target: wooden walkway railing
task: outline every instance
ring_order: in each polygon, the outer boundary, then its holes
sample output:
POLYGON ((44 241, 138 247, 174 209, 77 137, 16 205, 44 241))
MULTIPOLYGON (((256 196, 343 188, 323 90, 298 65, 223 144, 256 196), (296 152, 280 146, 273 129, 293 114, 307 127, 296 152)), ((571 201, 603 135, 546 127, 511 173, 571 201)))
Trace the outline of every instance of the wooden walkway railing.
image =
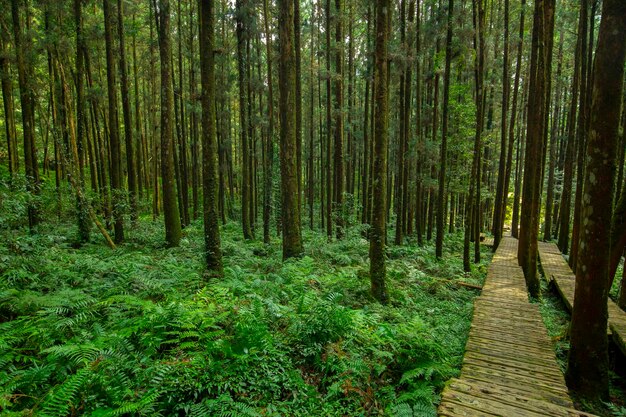
MULTIPOLYGON (((544 275, 548 281, 554 284, 568 310, 571 312, 574 302, 575 280, 575 275, 572 271, 555 243, 539 242, 539 253, 541 265, 544 275)), ((620 350, 626 355, 626 312, 620 309, 615 302, 609 299, 608 303, 609 321, 607 330, 620 350)))
POLYGON ((449 381, 443 392, 438 415, 451 417, 464 416, 476 417, 481 416, 530 417, 537 416, 591 416, 574 409, 561 372, 558 366, 552 345, 542 321, 538 304, 529 304, 523 272, 517 263, 517 240, 506 236, 501 242, 489 268, 481 296, 477 297, 474 304, 474 314, 460 377, 449 381))

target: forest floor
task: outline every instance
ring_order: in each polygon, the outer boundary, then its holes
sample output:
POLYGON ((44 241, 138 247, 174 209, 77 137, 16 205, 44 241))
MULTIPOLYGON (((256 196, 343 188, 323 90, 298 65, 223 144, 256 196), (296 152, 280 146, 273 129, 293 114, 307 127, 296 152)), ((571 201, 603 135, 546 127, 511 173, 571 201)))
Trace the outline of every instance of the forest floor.
MULTIPOLYGON (((369 296, 368 245, 359 226, 351 227, 344 240, 329 243, 324 232, 305 229, 305 258, 282 263, 279 238, 267 247, 258 241, 244 241, 238 222, 231 222, 222 227, 225 278, 208 280, 203 277, 203 234, 200 220, 186 228, 180 248, 166 249, 163 244, 163 224, 146 217, 127 233, 127 242, 114 251, 106 247, 95 229, 90 242, 79 249, 72 243, 77 231, 68 214, 58 220, 50 209, 38 235, 30 235, 23 225, 24 200, 0 193, 0 415, 5 416, 253 416, 363 416, 367 415, 434 416, 444 382, 459 374, 471 319, 473 298, 480 292, 457 282, 481 286, 492 252, 482 244, 483 259, 471 275, 462 272, 462 233, 447 236, 441 262, 434 258, 434 241, 419 248, 414 241, 388 248, 388 286, 391 303, 383 307, 369 296)), ((563 370, 567 362, 569 316, 559 299, 544 283, 541 304, 544 319, 563 370)), ((577 404, 582 409, 605 416, 626 416, 625 375, 611 372, 611 405, 577 404)), ((617 350, 612 356, 612 370, 624 369, 624 359, 617 350)), ((55 199, 44 194, 43 207, 54 207, 55 199)), ((71 213, 71 201, 63 199, 63 213, 71 213)))
POLYGON ((305 258, 282 263, 279 238, 267 247, 259 241, 243 241, 239 224, 231 222, 221 228, 226 276, 222 279, 204 280, 202 222, 195 222, 185 229, 180 248, 163 248, 163 224, 144 217, 128 234, 127 242, 114 251, 108 249, 94 229, 91 242, 76 250, 72 245, 76 230, 69 222, 45 223, 37 235, 7 230, 0 231, 0 408, 1 416, 114 416, 118 415, 273 416, 356 416, 367 415, 434 416, 444 382, 459 373, 477 290, 458 285, 457 281, 481 285, 491 256, 489 248, 483 247, 483 260, 470 275, 462 272, 462 234, 453 234, 447 239, 443 261, 434 259, 434 240, 419 248, 414 242, 388 248, 388 287, 391 303, 383 307, 369 296, 368 245, 358 226, 352 227, 344 240, 328 243, 325 233, 305 231, 305 258))

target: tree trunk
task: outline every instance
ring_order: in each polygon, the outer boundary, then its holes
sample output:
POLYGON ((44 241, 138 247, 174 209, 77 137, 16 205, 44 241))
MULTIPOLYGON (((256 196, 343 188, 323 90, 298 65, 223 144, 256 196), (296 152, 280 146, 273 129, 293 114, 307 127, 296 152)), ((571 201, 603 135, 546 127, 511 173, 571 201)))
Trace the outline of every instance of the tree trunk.
POLYGON ((446 42, 446 52, 444 82, 442 116, 442 137, 440 153, 439 185, 438 192, 437 224, 436 247, 436 256, 439 260, 443 255, 443 244, 445 229, 445 225, 446 211, 445 207, 446 197, 446 166, 447 148, 449 101, 450 78, 452 51, 452 35, 453 13, 453 0, 448 0, 448 12, 446 42))
POLYGON ((572 92, 567 124, 568 128, 567 137, 567 142, 565 148, 565 154, 563 180, 563 191, 561 195, 560 210, 560 217, 558 245, 562 253, 567 254, 569 251, 569 242, 572 188, 574 168, 574 163, 576 152, 576 119, 578 99, 578 91, 580 83, 582 52, 582 42, 586 35, 586 0, 583 0, 581 4, 574 67, 572 87, 572 92))
MULTIPOLYGON (((25 167, 25 172, 27 180, 27 188, 30 193, 36 195, 40 194, 40 183, 35 142, 34 92, 32 87, 31 74, 33 73, 31 61, 25 55, 25 51, 30 49, 31 45, 29 39, 23 32, 20 19, 19 4, 19 0, 11 0, 11 8, 14 37, 14 43, 16 55, 23 127, 23 139, 25 167)), ((36 203, 32 202, 28 204, 28 214, 29 226, 32 233, 37 225, 40 221, 39 214, 39 209, 36 203)))
POLYGON ((550 134, 550 152, 548 174, 544 223, 544 234, 543 241, 549 241, 552 237, 552 212, 554 204, 555 173, 557 156, 557 127, 559 118, 560 106, 560 95, 561 85, 560 81, 562 69, 563 51, 563 30, 560 35, 557 72, 556 79, 559 84, 557 85, 555 111, 552 117, 552 126, 550 134))
POLYGON ((212 276, 223 276, 222 255, 220 241, 218 202, 217 144, 216 140, 214 54, 214 2, 210 0, 198 0, 199 17, 200 53, 202 92, 202 160, 204 239, 205 243, 205 259, 207 269, 212 276))
POLYGON ((273 156, 274 116, 273 78, 272 73, 272 48, 271 37, 269 27, 269 21, 270 17, 268 9, 268 0, 264 0, 263 5, 264 25, 266 41, 268 93, 268 128, 265 146, 264 170, 264 184, 263 207, 263 229, 264 243, 270 244, 270 226, 271 216, 272 194, 273 164, 273 156))
POLYGON ((375 93, 374 112, 375 134, 373 138, 374 145, 372 178, 373 182, 372 218, 370 236, 370 275, 372 295, 383 304, 387 303, 388 299, 385 282, 386 271, 385 258, 386 228, 387 151, 388 145, 388 100, 387 81, 388 67, 387 44, 390 31, 390 20, 387 15, 391 13, 389 0, 377 0, 376 5, 375 58, 375 93))
POLYGON ((551 63, 551 40, 554 24, 554 0, 538 0, 535 5, 529 88, 530 92, 528 108, 527 135, 527 143, 525 156, 524 181, 522 196, 521 221, 521 230, 518 251, 518 260, 524 271, 528 291, 532 297, 539 297, 540 288, 537 270, 537 242, 539 230, 539 217, 543 166, 537 161, 543 161, 545 149, 544 144, 546 133, 545 124, 547 119, 546 115, 549 92, 549 82, 551 63))
MULTIPOLYGON (((502 225, 504 225, 504 221, 507 209, 509 188, 512 169, 512 163, 515 139, 515 124, 517 112, 517 105, 520 81, 521 67, 523 48, 524 26, 525 16, 525 0, 521 0, 521 5, 520 22, 518 38, 518 46, 514 86, 510 119, 508 137, 509 135, 508 145, 508 149, 503 199, 502 214, 502 225)), ((511 233, 513 236, 517 236, 517 230, 514 231, 511 227, 511 233)))
POLYGON ((496 250, 502 237, 505 209, 504 211, 506 196, 509 190, 504 188, 505 184, 506 170, 506 162, 507 154, 506 150, 507 136, 507 115, 509 100, 510 81, 509 78, 509 0, 504 0, 504 39, 502 77, 502 95, 501 118, 501 134, 500 155, 497 184, 494 205, 493 226, 492 230, 494 238, 494 243, 493 248, 496 250))
POLYGON ((465 213, 464 250, 463 255, 464 271, 468 272, 471 270, 470 261, 470 244, 472 233, 476 241, 477 220, 480 210, 480 157, 482 145, 483 113, 484 109, 483 102, 484 91, 483 86, 483 74, 485 54, 484 49, 484 7, 483 0, 474 0, 473 4, 474 26, 477 33, 474 36, 474 48, 476 52, 474 77, 476 88, 476 107, 477 111, 476 122, 476 128, 474 140, 474 154, 472 164, 472 168, 469 181, 469 190, 465 213))
POLYGON ((584 204, 581 208, 581 238, 577 260, 575 297, 576 301, 572 312, 571 341, 566 378, 569 388, 585 399, 593 401, 600 399, 607 400, 609 393, 608 346, 607 332, 609 279, 608 274, 611 244, 607 237, 610 233, 615 173, 615 159, 622 94, 626 45, 626 3, 620 0, 604 0, 595 62, 589 132, 586 156, 584 204))
POLYGON ((123 0, 117 0, 118 11, 117 9, 119 52, 120 59, 119 63, 121 78, 121 92, 125 139, 129 197, 131 222, 136 223, 138 214, 137 201, 137 172, 133 147, 133 127, 131 117, 128 74, 126 60, 124 24, 123 4, 123 0))
POLYGON ((7 46, 8 40, 4 29, 1 29, 0 38, 0 72, 5 124, 5 131, 7 142, 7 152, 9 173, 11 177, 11 181, 13 181, 13 177, 17 175, 19 171, 19 161, 17 141, 17 134, 15 122, 15 115, 13 99, 13 90, 9 65, 10 64, 9 53, 7 46))
POLYGON ((280 15, 279 20, 279 29, 280 61, 279 67, 280 111, 280 158, 281 180, 281 208, 282 222, 286 226, 283 231, 283 260, 301 256, 303 251, 301 231, 300 210, 298 199, 297 147, 296 114, 292 111, 295 107, 296 94, 295 77, 294 28, 294 4, 292 0, 279 0, 280 15))
POLYGON ((123 207, 123 195, 124 189, 122 183, 121 151, 120 147, 117 94, 116 69, 113 39, 113 30, 112 25, 114 21, 110 3, 114 0, 103 0, 106 51, 107 71, 108 109, 109 133, 110 159, 110 172, 112 195, 114 226, 114 240, 117 245, 124 240, 123 207))
POLYGON ((171 247, 178 246, 181 238, 181 223, 178 206, 176 200, 176 190, 174 172, 174 162, 173 119, 172 115, 173 105, 173 98, 171 70, 172 55, 170 33, 170 7, 169 0, 160 0, 157 19, 159 23, 157 30, 159 35, 159 47, 161 70, 161 167, 163 202, 163 209, 167 244, 171 247))
POLYGON ((247 61, 246 44, 248 35, 248 31, 245 23, 247 12, 247 0, 237 0, 236 5, 237 58, 239 89, 239 106, 240 128, 242 160, 242 165, 241 170, 242 174, 241 195, 242 212, 241 214, 244 239, 252 239, 253 237, 250 221, 250 210, 251 206, 250 201, 251 195, 249 145, 249 122, 246 102, 247 92, 247 61))
POLYGON ((580 235, 582 198, 584 190, 584 177, 587 134, 589 124, 590 88, 592 83, 591 74, 591 58, 586 56, 592 53, 593 49, 593 23, 595 20, 595 2, 591 2, 593 10, 590 17, 588 11, 588 2, 584 0, 581 3, 581 12, 584 12, 584 24, 583 37, 581 40, 581 54, 580 93, 579 114, 577 128, 577 144, 578 146, 576 182, 576 189, 574 205, 574 215, 572 229, 572 236, 570 256, 568 262, 573 271, 576 272, 578 251, 580 235), (587 23, 591 21, 591 27, 587 30, 587 23), (587 31, 589 34, 589 43, 587 37, 587 31))
POLYGON ((335 15, 334 17, 336 25, 335 38, 335 57, 334 92, 334 119, 335 117, 334 130, 334 192, 333 209, 335 213, 336 233, 337 240, 343 238, 345 224, 344 217, 343 196, 345 185, 344 169, 343 146, 343 132, 344 128, 343 119, 343 50, 342 9, 341 0, 335 0, 335 15))

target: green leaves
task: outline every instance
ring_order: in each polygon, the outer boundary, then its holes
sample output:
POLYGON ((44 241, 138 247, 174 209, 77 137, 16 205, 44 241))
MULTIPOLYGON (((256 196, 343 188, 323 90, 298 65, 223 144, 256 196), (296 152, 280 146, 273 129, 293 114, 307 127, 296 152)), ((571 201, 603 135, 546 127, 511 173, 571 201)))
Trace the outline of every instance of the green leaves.
POLYGON ((228 251, 224 279, 205 282, 199 273, 202 269, 202 230, 197 223, 186 228, 189 245, 169 251, 159 247, 160 228, 147 221, 136 230, 135 244, 126 244, 113 253, 105 247, 87 244, 78 251, 65 246, 62 230, 54 230, 47 236, 14 238, 12 246, 0 247, 0 402, 4 413, 27 410, 42 416, 166 416, 179 414, 201 416, 355 415, 384 412, 389 415, 433 415, 438 392, 446 379, 458 372, 469 324, 473 292, 442 283, 441 277, 479 281, 483 276, 464 277, 460 264, 461 236, 452 236, 447 242, 445 262, 436 262, 430 249, 410 245, 389 248, 388 278, 392 303, 385 307, 369 299, 369 279, 363 266, 367 259, 367 243, 357 230, 349 230, 345 240, 328 244, 325 234, 307 231, 310 251, 304 258, 281 263, 278 242, 257 256, 259 243, 239 241, 240 228, 228 223, 222 234, 228 251))

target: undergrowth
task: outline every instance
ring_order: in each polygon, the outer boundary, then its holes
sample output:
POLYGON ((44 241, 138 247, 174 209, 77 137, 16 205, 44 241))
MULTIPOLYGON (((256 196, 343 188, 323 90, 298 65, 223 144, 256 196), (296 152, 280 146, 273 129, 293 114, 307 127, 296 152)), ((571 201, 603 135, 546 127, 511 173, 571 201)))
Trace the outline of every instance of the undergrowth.
POLYGON ((0 409, 2 416, 297 416, 364 415, 434 416, 443 382, 459 373, 476 291, 455 285, 454 280, 482 283, 488 255, 470 276, 462 273, 462 235, 449 235, 443 261, 435 261, 433 245, 389 247, 388 284, 391 303, 384 307, 369 298, 368 244, 355 226, 342 241, 328 243, 323 233, 305 231, 306 257, 282 263, 279 239, 267 248, 257 241, 243 241, 238 223, 227 223, 222 229, 225 270, 224 279, 205 281, 202 272, 202 223, 196 222, 186 228, 180 248, 164 249, 162 224, 141 218, 124 245, 111 252, 94 232, 91 242, 78 249, 71 247, 75 231, 69 224, 46 224, 46 232, 30 236, 26 231, 2 230, 0 250, 0 409))

